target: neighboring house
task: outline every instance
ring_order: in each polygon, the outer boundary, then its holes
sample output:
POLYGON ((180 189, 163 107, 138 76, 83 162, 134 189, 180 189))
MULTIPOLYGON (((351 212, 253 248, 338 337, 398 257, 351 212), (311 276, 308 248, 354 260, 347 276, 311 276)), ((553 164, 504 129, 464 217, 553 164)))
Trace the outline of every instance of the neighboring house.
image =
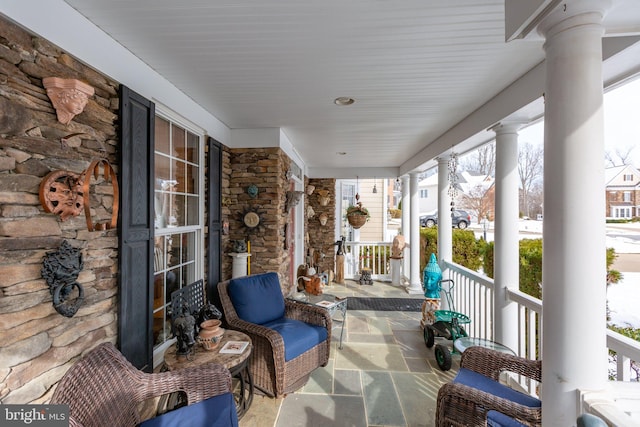
POLYGON ((388 190, 384 179, 369 179, 347 180, 336 180, 336 194, 342 195, 336 199, 336 206, 334 214, 336 217, 336 235, 344 235, 347 241, 358 241, 375 242, 384 241, 387 234, 388 222, 388 217, 386 203, 388 197, 386 193, 388 190), (356 230, 349 226, 344 217, 348 207, 356 204, 355 196, 357 193, 360 198, 359 200, 370 213, 370 219, 360 229, 356 230), (373 191, 374 185, 376 189, 375 194, 373 191))
POLYGON ((606 215, 607 218, 622 219, 629 219, 640 216, 640 171, 632 165, 610 167, 605 170, 606 215))
POLYGON ((434 212, 438 207, 438 174, 436 173, 421 180, 418 185, 419 191, 419 210, 420 214, 434 212))

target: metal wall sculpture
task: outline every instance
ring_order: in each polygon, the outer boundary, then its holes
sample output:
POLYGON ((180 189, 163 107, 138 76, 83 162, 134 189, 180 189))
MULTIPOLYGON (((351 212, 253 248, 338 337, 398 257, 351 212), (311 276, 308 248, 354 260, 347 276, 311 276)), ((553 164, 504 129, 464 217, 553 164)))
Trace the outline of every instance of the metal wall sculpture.
POLYGON ((84 299, 84 290, 81 284, 77 282, 78 276, 83 267, 82 255, 79 248, 74 248, 65 240, 57 251, 47 253, 44 258, 41 273, 48 285, 52 298, 54 307, 57 312, 66 317, 73 317, 76 313, 82 304, 84 299), (71 300, 72 289, 77 287, 78 295, 75 300, 71 300))
POLYGON ((94 231, 112 229, 116 228, 119 208, 119 189, 116 175, 114 170, 110 163, 105 159, 93 160, 83 175, 83 189, 84 207, 87 225, 89 231, 94 231), (96 180, 99 177, 100 165, 103 169, 103 177, 105 181, 111 182, 113 191, 112 219, 108 222, 93 224, 90 207, 90 190, 91 176, 93 175, 96 180))

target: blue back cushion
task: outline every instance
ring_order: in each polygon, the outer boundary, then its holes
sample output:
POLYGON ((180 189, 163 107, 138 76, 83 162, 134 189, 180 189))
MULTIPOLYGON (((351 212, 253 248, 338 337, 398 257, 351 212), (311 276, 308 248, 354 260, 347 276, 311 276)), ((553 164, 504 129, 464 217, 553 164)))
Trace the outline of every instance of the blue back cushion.
POLYGON ((262 325, 274 330, 282 336, 285 350, 285 361, 292 360, 327 339, 328 333, 326 328, 321 326, 309 324, 301 321, 282 317, 262 325))
POLYGON ((228 286, 228 293, 239 318, 248 322, 261 325, 267 322, 283 317, 285 312, 285 304, 277 273, 271 272, 232 279, 228 286))
POLYGON ((188 406, 183 407, 148 420, 141 423, 139 427, 238 427, 237 411, 232 393, 225 393, 188 406))

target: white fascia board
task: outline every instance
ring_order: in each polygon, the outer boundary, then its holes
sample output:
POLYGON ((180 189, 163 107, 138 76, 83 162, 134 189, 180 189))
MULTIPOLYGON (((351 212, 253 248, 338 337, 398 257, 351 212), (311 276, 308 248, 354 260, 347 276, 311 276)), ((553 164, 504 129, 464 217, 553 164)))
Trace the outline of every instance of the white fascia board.
POLYGON ((386 179, 384 178, 395 179, 400 176, 398 168, 394 167, 374 168, 326 168, 310 167, 307 171, 307 176, 310 178, 324 178, 347 179, 353 179, 360 178, 364 179, 371 178, 386 179))
POLYGON ((226 145, 230 139, 229 128, 159 74, 62 0, 10 0, 2 2, 0 13, 29 31, 49 41, 99 72, 120 83, 125 85, 142 96, 162 104, 201 127, 207 134, 226 145))
POLYGON ((236 129, 230 129, 230 135, 231 137, 228 146, 231 148, 266 148, 279 147, 280 141, 280 128, 238 128, 236 129))
MULTIPOLYGON (((454 147, 481 133, 485 133, 487 129, 511 116, 515 116, 517 112, 542 97, 545 85, 545 63, 544 61, 534 67, 464 119, 433 141, 427 142, 425 147, 410 159, 400 166, 400 175, 417 170, 429 169, 432 165, 427 164, 444 153, 454 151, 454 147)), ((627 52, 640 52, 640 44, 638 37, 618 37, 602 39, 603 61, 603 73, 605 90, 621 81, 630 78, 630 74, 640 72, 640 68, 636 54, 631 60, 627 52)), ((528 115, 534 117, 536 113, 529 110, 528 115)), ((536 118, 543 113, 541 109, 536 118)), ((525 41, 518 41, 515 43, 525 43, 525 41)), ((538 103, 542 108, 544 104, 538 103)))

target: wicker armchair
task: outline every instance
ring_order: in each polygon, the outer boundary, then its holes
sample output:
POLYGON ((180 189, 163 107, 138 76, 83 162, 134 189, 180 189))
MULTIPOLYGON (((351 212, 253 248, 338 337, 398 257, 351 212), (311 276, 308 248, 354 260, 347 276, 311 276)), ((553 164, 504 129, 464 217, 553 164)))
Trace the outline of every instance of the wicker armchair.
POLYGON ((251 338, 253 347, 249 365, 255 386, 270 396, 279 397, 297 390, 306 383, 312 371, 321 366, 326 366, 329 358, 332 323, 331 318, 326 310, 320 307, 296 302, 284 299, 278 283, 273 299, 268 298, 259 300, 262 305, 273 305, 284 304, 284 318, 297 320, 326 330, 326 338, 294 358, 286 360, 285 338, 266 323, 255 323, 241 318, 237 311, 248 310, 242 301, 233 300, 230 288, 234 280, 244 288, 262 288, 262 280, 277 280, 276 272, 257 275, 228 280, 217 285, 225 321, 229 328, 243 332, 251 338))
POLYGON ((499 383, 499 374, 504 371, 513 372, 541 383, 541 362, 518 357, 481 347, 471 347, 463 351, 460 370, 453 382, 445 384, 439 389, 437 400, 436 426, 487 426, 487 417, 501 425, 514 425, 541 426, 541 402, 532 396, 526 395, 499 383))
POLYGON ((188 405, 146 421, 141 425, 173 425, 169 421, 185 426, 238 426, 236 409, 231 391, 231 377, 229 371, 221 365, 209 364, 198 367, 154 374, 145 373, 135 369, 111 343, 103 343, 92 350, 70 368, 58 384, 50 403, 70 405, 70 427, 84 426, 89 427, 137 426, 142 420, 139 412, 141 403, 149 399, 178 391, 186 393, 188 405))

